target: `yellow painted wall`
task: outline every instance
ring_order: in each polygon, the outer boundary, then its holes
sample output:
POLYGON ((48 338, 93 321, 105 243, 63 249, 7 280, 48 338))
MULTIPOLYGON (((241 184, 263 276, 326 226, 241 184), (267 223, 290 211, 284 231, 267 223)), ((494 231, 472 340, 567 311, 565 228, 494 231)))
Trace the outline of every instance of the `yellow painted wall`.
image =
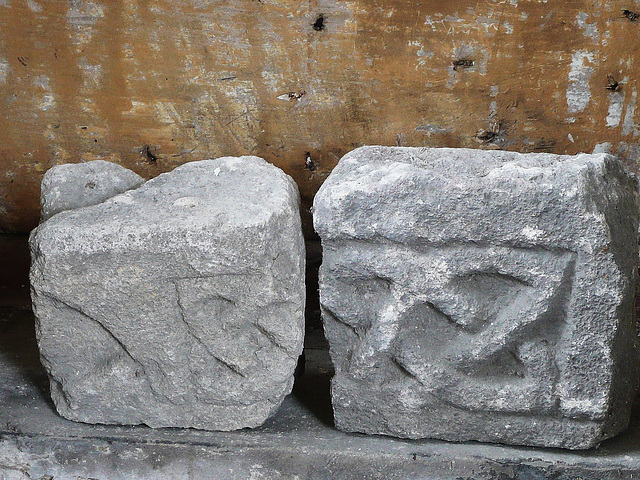
POLYGON ((365 144, 499 148, 527 152, 577 153, 607 142, 635 168, 639 154, 636 144, 639 134, 637 104, 640 58, 640 21, 630 12, 640 11, 639 0, 481 0, 418 1, 400 0, 95 0, 0 0, 0 232, 26 232, 38 222, 39 183, 45 170, 56 164, 101 159, 117 162, 149 178, 185 162, 225 155, 256 154, 281 167, 298 181, 306 206, 339 158, 354 147, 365 144), (307 151, 318 168, 313 172, 304 167, 307 151))

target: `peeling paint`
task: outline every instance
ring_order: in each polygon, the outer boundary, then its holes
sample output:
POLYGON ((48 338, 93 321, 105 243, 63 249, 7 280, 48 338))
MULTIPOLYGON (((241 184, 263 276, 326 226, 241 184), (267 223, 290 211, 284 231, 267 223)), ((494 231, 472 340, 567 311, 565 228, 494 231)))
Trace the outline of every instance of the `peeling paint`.
POLYGON ((34 12, 38 13, 42 11, 42 6, 33 0, 27 0, 27 4, 30 10, 31 10, 34 12))
POLYGON ((622 131, 622 135, 625 136, 629 135, 633 133, 636 138, 639 134, 638 126, 634 120, 635 110, 637 99, 637 90, 633 89, 629 103, 628 103, 623 123, 622 131))
POLYGON ((50 85, 50 79, 45 75, 40 75, 33 78, 33 85, 45 91, 37 107, 41 110, 46 111, 50 109, 55 106, 55 100, 50 85))
POLYGON ((82 0, 71 0, 69 3, 69 8, 67 12, 67 20, 70 25, 81 26, 93 26, 99 18, 104 17, 104 10, 102 6, 94 2, 82 0))
POLYGON ((88 89, 93 88, 99 88, 102 80, 102 64, 90 64, 84 57, 78 60, 78 67, 82 70, 83 74, 83 79, 84 87, 88 89))
POLYGON ((622 115, 624 104, 624 91, 618 92, 611 92, 609 95, 609 104, 608 113, 606 119, 606 125, 610 128, 617 127, 620 123, 622 115))
POLYGON ((433 124, 430 124, 426 125, 422 125, 415 127, 415 131, 418 132, 423 132, 428 134, 428 135, 445 133, 450 131, 449 129, 441 127, 441 126, 433 124))
POLYGON ((620 141, 618 144, 618 147, 616 153, 619 157, 625 158, 632 162, 637 163, 640 159, 640 144, 635 142, 629 143, 620 141))
POLYGON ((0 59, 0 85, 4 84, 7 82, 7 78, 10 70, 9 63, 5 60, 1 58, 0 59))
POLYGON ((590 38, 595 41, 598 41, 599 37, 599 34, 596 23, 588 23, 585 21, 589 18, 589 14, 584 12, 579 12, 576 17, 576 24, 584 30, 584 36, 590 38))
POLYGON ((640 91, 640 80, 636 78, 638 29, 617 16, 627 5, 620 0, 605 3, 492 0, 485 2, 365 2, 329 0, 314 3, 271 0, 234 2, 167 0, 65 0, 61 1, 21 0, 0 11, 0 100, 5 106, 0 121, 1 168, 19 175, 20 188, 0 177, 0 188, 7 197, 8 214, 0 219, 0 230, 26 231, 37 223, 40 173, 55 163, 102 158, 113 160, 149 178, 190 160, 254 153, 281 167, 297 181, 305 206, 342 155, 362 144, 479 148, 477 131, 503 120, 509 138, 499 146, 514 150, 573 154, 591 150, 596 142, 633 143, 638 134, 634 91, 640 91), (606 80, 608 75, 627 76, 621 113, 612 107, 606 80), (153 166, 140 161, 140 147, 151 144, 159 160, 153 166), (319 169, 311 178, 304 168, 305 152, 310 152, 319 169), (312 25, 322 12, 326 28, 319 32, 312 25), (453 61, 474 61, 453 70, 453 61))
POLYGON ((591 99, 590 82, 591 77, 594 72, 594 68, 585 63, 593 63, 595 58, 593 53, 585 51, 577 51, 572 55, 571 68, 569 75, 569 83, 566 92, 566 97, 569 113, 576 113, 584 111, 591 99))
POLYGON ((594 146, 592 153, 596 154, 601 153, 611 153, 612 151, 612 143, 610 142, 602 142, 604 143, 599 143, 594 146))
POLYGON ((93 26, 99 19, 104 17, 104 10, 101 5, 85 0, 70 0, 66 16, 67 22, 72 29, 72 37, 75 44, 79 46, 87 44, 91 42, 95 34, 93 26))
POLYGON ((490 17, 482 16, 484 17, 477 17, 476 22, 479 26, 483 28, 485 34, 493 34, 498 31, 501 22, 497 19, 490 17))

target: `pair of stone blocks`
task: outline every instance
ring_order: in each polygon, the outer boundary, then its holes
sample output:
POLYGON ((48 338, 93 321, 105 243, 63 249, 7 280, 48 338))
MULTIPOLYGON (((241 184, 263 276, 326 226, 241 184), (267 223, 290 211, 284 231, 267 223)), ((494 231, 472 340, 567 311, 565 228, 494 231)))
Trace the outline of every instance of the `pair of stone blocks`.
MULTIPOLYGON (((323 242, 320 294, 325 330, 336 372, 331 389, 336 425, 343 430, 415 438, 426 437, 586 449, 625 429, 639 378, 634 306, 637 277, 637 186, 616 160, 605 155, 564 156, 464 150, 364 147, 345 156, 321 188, 314 202, 314 224, 323 242)), ((70 419, 101 423, 145 423, 152 426, 189 426, 219 430, 258 425, 273 412, 291 388, 296 359, 302 348, 304 295, 304 247, 299 225, 297 189, 289 177, 253 156, 191 163, 101 203, 55 215, 32 233, 32 284, 40 347, 58 411, 70 419)))

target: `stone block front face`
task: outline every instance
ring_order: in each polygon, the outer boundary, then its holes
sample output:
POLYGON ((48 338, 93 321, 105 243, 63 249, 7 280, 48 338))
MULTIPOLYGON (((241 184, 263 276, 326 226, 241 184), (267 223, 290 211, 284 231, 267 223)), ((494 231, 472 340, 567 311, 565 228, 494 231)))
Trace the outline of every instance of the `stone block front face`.
POLYGON ((229 430, 259 425, 275 411, 292 387, 294 370, 303 345, 304 321, 304 245, 300 226, 298 190, 292 180, 281 171, 256 157, 225 158, 188 163, 145 183, 137 189, 113 197, 97 205, 63 212, 43 223, 31 234, 32 264, 31 274, 32 294, 41 359, 50 377, 53 400, 60 414, 70 419, 91 423, 146 424, 153 427, 191 427, 216 430, 229 430))
POLYGON ((314 224, 323 244, 320 291, 325 330, 336 371, 331 388, 336 425, 343 430, 415 438, 427 437, 458 441, 472 440, 578 449, 588 448, 626 428, 638 380, 638 358, 633 305, 638 257, 636 234, 638 210, 636 186, 614 159, 605 155, 564 156, 458 149, 363 147, 345 156, 322 187, 314 202, 314 224))

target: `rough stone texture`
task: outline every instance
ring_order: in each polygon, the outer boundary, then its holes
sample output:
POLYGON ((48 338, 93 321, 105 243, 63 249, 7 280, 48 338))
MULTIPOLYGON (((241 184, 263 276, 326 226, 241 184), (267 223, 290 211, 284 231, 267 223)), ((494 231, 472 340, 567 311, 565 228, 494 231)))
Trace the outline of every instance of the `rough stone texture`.
POLYGON ((567 156, 458 149, 429 149, 364 147, 345 155, 315 198, 314 222, 323 244, 320 291, 324 325, 336 371, 332 384, 333 413, 339 429, 414 438, 429 437, 460 441, 474 440, 583 449, 617 433, 627 426, 631 403, 638 381, 638 360, 633 305, 638 257, 636 235, 638 210, 636 185, 615 159, 604 154, 567 156))
POLYGON ((68 421, 55 413, 44 387, 48 381, 39 361, 33 333, 33 319, 27 309, 0 309, 0 379, 0 479, 8 480, 280 480, 637 480, 640 476, 640 412, 637 404, 632 418, 632 425, 627 431, 587 452, 527 447, 512 447, 474 442, 450 443, 433 440, 409 440, 390 437, 346 434, 332 427, 330 399, 328 393, 330 362, 327 351, 316 350, 314 356, 305 345, 306 373, 297 379, 293 394, 287 397, 276 414, 261 427, 230 432, 213 432, 191 429, 151 429, 143 426, 91 425, 68 421))
POLYGON ((32 255, 31 282, 37 334, 42 361, 49 375, 53 400, 60 414, 67 418, 92 423, 146 424, 153 427, 174 426, 229 430, 259 425, 275 411, 292 387, 294 369, 303 344, 304 276, 304 247, 299 218, 299 196, 294 182, 277 168, 256 157, 225 158, 189 163, 101 204, 64 212, 41 224, 30 236, 32 255))
POLYGON ((95 160, 87 163, 57 165, 47 171, 43 178, 41 186, 41 220, 45 221, 57 213, 71 209, 99 204, 116 195, 140 186, 145 180, 135 173, 117 164, 101 160, 95 160))

